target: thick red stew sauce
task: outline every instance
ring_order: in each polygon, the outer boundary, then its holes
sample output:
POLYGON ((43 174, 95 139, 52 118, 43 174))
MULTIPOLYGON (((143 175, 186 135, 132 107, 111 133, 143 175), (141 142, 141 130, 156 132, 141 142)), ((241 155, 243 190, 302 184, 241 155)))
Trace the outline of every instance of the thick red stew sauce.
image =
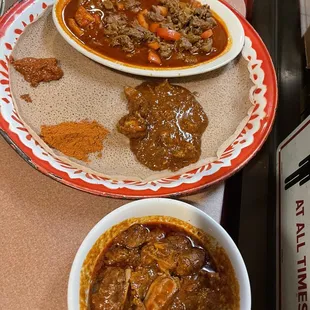
POLYGON ((89 309, 123 310, 122 309, 158 310, 162 309, 179 310, 191 309, 196 310, 239 310, 239 290, 232 266, 225 252, 221 251, 211 257, 206 247, 188 232, 179 227, 169 224, 152 223, 148 224, 135 224, 119 234, 102 253, 95 267, 89 297, 89 309))
POLYGON ((65 23, 71 31, 82 43, 103 55, 116 60, 137 66, 162 67, 183 67, 207 61, 221 54, 225 49, 228 43, 228 36, 222 23, 212 13, 210 7, 194 0, 85 0, 73 0, 65 6, 63 14, 65 23))

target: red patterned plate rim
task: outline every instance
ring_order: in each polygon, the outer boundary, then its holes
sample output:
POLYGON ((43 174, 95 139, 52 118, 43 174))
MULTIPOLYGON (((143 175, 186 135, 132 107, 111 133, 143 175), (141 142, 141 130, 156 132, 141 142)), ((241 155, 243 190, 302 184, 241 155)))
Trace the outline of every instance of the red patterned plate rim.
MULTIPOLYGON (((267 49, 263 42, 257 33, 244 17, 228 4, 222 1, 226 5, 235 13, 241 22, 244 28, 246 37, 248 37, 252 48, 256 53, 263 73, 263 79, 262 84, 266 86, 266 91, 264 95, 266 102, 264 109, 264 117, 260 121, 260 128, 253 136, 253 142, 249 145, 242 148, 239 155, 231 160, 231 165, 227 166, 222 166, 219 170, 212 174, 203 176, 196 182, 185 183, 172 187, 161 187, 154 189, 145 189, 139 190, 126 187, 121 187, 114 189, 109 188, 101 184, 92 184, 78 178, 72 179, 68 173, 59 170, 55 168, 48 162, 37 157, 31 148, 25 145, 17 134, 11 130, 8 122, 4 118, 0 111, 0 132, 11 146, 30 164, 35 168, 41 172, 64 184, 80 190, 99 195, 117 198, 125 198, 134 199, 138 198, 174 196, 184 194, 189 194, 221 181, 231 176, 244 166, 247 162, 253 158, 265 142, 272 128, 276 112, 278 95, 276 76, 272 61, 267 49)), ((16 3, 0 20, 0 40, 4 37, 6 32, 17 17, 21 15, 30 6, 41 1, 28 0, 16 3)), ((8 84, 8 76, 7 79, 0 80, 0 84, 8 84)), ((47 4, 42 1, 42 10, 46 9, 47 4)), ((0 64, 4 67, 6 66, 4 62, 0 60, 0 64)), ((34 15, 30 15, 30 23, 32 20, 34 15)), ((1 101, 7 98, 0 98, 1 101)))

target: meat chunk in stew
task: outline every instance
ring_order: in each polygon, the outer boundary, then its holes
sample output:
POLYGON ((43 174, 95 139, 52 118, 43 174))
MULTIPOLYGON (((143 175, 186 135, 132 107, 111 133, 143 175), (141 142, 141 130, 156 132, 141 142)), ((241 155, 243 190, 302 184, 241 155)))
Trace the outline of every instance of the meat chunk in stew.
POLYGON ((106 265, 111 266, 119 266, 123 267, 130 266, 135 266, 139 264, 140 259, 140 255, 138 250, 136 249, 128 249, 122 246, 115 244, 105 253, 104 257, 104 261, 106 265))
POLYGON ((124 270, 120 268, 109 267, 105 269, 101 275, 102 281, 96 285, 98 285, 98 291, 91 295, 91 308, 94 310, 120 310, 124 309, 125 304, 127 297, 129 286, 130 270, 124 270))
POLYGON ((118 131, 122 133, 128 137, 129 138, 142 138, 146 136, 147 132, 147 127, 145 119, 141 117, 142 116, 138 113, 133 114, 135 115, 127 115, 122 118, 121 119, 118 123, 117 127, 118 131))
POLYGON ((169 272, 180 276, 189 275, 200 270, 203 266, 205 261, 205 252, 201 249, 197 248, 193 248, 188 238, 184 236, 180 235, 171 235, 159 242, 150 243, 143 247, 141 253, 141 258, 144 263, 151 266, 156 262, 159 268, 165 273, 169 272))
POLYGON ((175 270, 175 273, 180 276, 185 275, 189 275, 195 272, 197 272, 203 267, 205 260, 205 253, 202 249, 196 248, 192 248, 183 252, 182 252, 178 258, 177 262, 177 266, 175 270))
POLYGON ((132 293, 140 299, 140 300, 144 300, 144 299, 149 288, 154 279, 158 276, 157 275, 156 269, 139 267, 134 271, 131 274, 130 282, 131 286, 132 293))
POLYGON ((147 237, 147 242, 157 242, 165 238, 165 231, 159 228, 154 228, 156 229, 151 230, 147 237))
POLYGON ((136 248, 140 246, 144 243, 146 242, 147 237, 149 233, 148 229, 142 225, 136 224, 134 225, 133 225, 129 228, 119 235, 118 234, 117 238, 114 240, 121 245, 126 247, 130 249, 136 248))

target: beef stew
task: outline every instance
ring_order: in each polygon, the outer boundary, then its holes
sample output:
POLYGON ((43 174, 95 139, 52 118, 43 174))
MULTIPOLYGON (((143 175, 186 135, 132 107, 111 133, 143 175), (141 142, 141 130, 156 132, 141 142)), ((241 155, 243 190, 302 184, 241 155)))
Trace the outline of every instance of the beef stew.
POLYGON ((228 35, 224 25, 212 12, 208 5, 203 5, 195 0, 119 0, 85 0, 81 2, 77 0, 71 0, 64 9, 63 15, 66 25, 77 38, 87 46, 103 55, 116 60, 138 66, 157 67, 184 67, 207 61, 221 54, 225 49, 228 43, 228 35))

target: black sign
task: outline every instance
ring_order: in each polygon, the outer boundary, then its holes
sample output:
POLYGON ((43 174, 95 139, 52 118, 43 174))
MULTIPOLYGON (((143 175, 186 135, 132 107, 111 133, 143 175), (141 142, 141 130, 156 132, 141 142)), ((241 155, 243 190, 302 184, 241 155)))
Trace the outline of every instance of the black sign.
POLYGON ((289 189, 290 188, 299 182, 299 186, 301 186, 308 182, 310 179, 310 153, 308 156, 299 163, 299 168, 293 173, 285 179, 285 190, 289 189))

